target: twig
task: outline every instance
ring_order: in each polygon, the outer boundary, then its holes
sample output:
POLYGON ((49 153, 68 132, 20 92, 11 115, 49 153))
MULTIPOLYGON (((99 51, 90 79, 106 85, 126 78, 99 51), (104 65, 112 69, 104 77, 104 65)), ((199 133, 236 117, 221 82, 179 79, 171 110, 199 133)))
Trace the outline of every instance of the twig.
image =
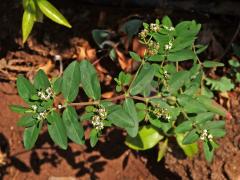
POLYGON ((237 37, 238 33, 239 35, 240 27, 240 20, 237 28, 231 40, 225 50, 222 55, 219 59, 223 59, 224 57, 231 47, 232 43, 234 42, 237 37))

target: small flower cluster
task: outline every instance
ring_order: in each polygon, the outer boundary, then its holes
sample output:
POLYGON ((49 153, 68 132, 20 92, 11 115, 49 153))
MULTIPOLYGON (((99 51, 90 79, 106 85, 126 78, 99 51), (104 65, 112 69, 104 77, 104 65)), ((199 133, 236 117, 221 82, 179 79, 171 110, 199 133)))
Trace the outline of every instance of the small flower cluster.
POLYGON ((172 41, 169 41, 168 44, 166 44, 164 48, 166 49, 164 50, 168 50, 172 49, 173 44, 172 41))
POLYGON ((41 120, 46 119, 47 115, 48 114, 46 110, 44 110, 44 111, 39 113, 37 117, 38 120, 41 120))
POLYGON ((103 107, 100 108, 95 111, 96 113, 97 114, 93 116, 91 122, 95 129, 99 131, 103 129, 104 127, 103 119, 104 121, 107 117, 107 112, 105 108, 103 107))
POLYGON ((160 25, 159 24, 151 23, 150 26, 150 30, 154 32, 159 32, 160 30, 160 25))
POLYGON ((144 29, 139 33, 139 37, 142 39, 144 39, 148 36, 149 30, 148 29, 144 29))
POLYGON ((52 98, 54 93, 52 88, 50 87, 49 87, 44 91, 38 91, 38 94, 37 92, 38 97, 42 100, 47 100, 51 98, 52 98))
POLYGON ((169 77, 170 77, 168 72, 165 70, 164 69, 163 76, 165 79, 169 79, 169 77))
POLYGON ((164 28, 165 29, 169 31, 174 31, 176 29, 173 27, 163 26, 164 28))
POLYGON ((37 105, 32 105, 31 107, 33 111, 37 111, 37 105))
POLYGON ((213 138, 212 134, 208 133, 208 130, 206 129, 204 129, 201 134, 200 137, 200 139, 204 141, 206 138, 211 141, 213 138))
POLYGON ((162 118, 166 120, 170 120, 171 118, 171 117, 166 108, 155 107, 153 111, 153 114, 158 118, 162 118))
POLYGON ((154 55, 158 53, 160 47, 159 43, 156 42, 152 40, 151 39, 147 45, 148 45, 148 55, 154 55))

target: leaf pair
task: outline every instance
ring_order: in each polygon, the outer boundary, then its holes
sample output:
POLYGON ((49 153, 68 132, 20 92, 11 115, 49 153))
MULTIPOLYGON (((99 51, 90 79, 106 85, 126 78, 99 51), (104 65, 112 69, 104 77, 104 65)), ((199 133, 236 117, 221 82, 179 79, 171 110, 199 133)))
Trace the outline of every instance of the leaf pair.
POLYGON ((61 93, 62 92, 65 99, 69 102, 70 102, 74 101, 79 91, 79 87, 80 83, 81 83, 84 90, 88 97, 93 99, 95 100, 99 100, 101 96, 101 90, 100 85, 95 68, 93 66, 89 61, 85 60, 80 63, 80 64, 76 61, 72 62, 66 69, 63 74, 62 87, 61 93))
POLYGON ((23 0, 24 12, 22 20, 22 29, 23 43, 25 43, 29 35, 32 30, 33 26, 36 21, 41 21, 43 14, 53 21, 57 23, 65 26, 71 28, 71 26, 69 23, 65 18, 51 3, 46 0, 23 0))
POLYGON ((68 107, 64 110, 62 118, 61 117, 57 112, 53 111, 51 113, 47 118, 49 123, 48 126, 48 131, 50 136, 53 141, 63 149, 67 149, 67 137, 77 144, 83 144, 83 140, 84 132, 82 125, 80 124, 78 120, 78 116, 74 108, 72 107, 68 107))

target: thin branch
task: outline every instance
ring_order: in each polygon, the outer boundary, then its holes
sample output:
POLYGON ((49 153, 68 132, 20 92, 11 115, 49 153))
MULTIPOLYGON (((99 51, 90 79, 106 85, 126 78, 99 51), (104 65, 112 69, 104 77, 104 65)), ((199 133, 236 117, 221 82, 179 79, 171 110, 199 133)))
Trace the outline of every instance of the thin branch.
MULTIPOLYGON (((87 102, 73 103, 68 104, 68 105, 73 106, 84 106, 93 105, 97 105, 101 102, 99 100, 97 101, 87 102)), ((104 101, 112 101, 110 102, 122 99, 125 99, 125 95, 123 94, 112 98, 101 100, 104 101)))
POLYGON ((225 50, 222 55, 219 59, 223 59, 224 57, 231 47, 232 43, 234 42, 237 37, 238 33, 239 35, 240 29, 240 20, 237 28, 231 40, 225 50))

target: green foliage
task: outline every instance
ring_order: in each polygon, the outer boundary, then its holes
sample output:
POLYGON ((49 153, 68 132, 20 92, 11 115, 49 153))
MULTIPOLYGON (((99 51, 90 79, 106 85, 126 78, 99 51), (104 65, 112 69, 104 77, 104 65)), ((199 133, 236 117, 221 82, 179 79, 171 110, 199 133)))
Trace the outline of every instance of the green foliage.
POLYGON ((155 146, 159 141, 163 139, 163 136, 154 128, 150 125, 148 125, 140 128, 138 133, 136 137, 134 138, 127 136, 125 143, 127 146, 135 150, 146 150, 151 148, 155 146))
POLYGON ((66 127, 65 127, 62 119, 58 113, 54 111, 52 111, 48 116, 47 118, 48 122, 48 131, 50 136, 53 141, 63 149, 67 149, 67 136, 66 127))
POLYGON ((80 67, 79 69, 79 64, 76 60, 75 62, 72 62, 65 70, 63 74, 62 85, 61 92, 62 92, 65 99, 69 102, 70 102, 74 101, 79 91, 79 87, 81 78, 80 67))
POLYGON ((234 87, 234 85, 229 78, 226 77, 222 77, 222 78, 218 80, 207 78, 205 78, 207 86, 208 85, 210 85, 211 89, 212 90, 219 91, 223 92, 232 90, 234 87))
MULTIPOLYGON (((24 137, 24 145, 28 150, 34 146, 42 126, 47 124, 49 134, 54 143, 66 150, 68 144, 68 138, 78 144, 85 144, 85 133, 83 127, 83 121, 89 125, 90 131, 89 141, 92 148, 96 145, 105 128, 113 126, 124 129, 127 133, 125 144, 135 150, 145 150, 158 147, 158 162, 162 159, 167 151, 169 138, 174 139, 188 157, 193 157, 198 151, 198 142, 202 141, 206 160, 211 161, 215 150, 217 146, 215 142, 217 138, 223 137, 226 133, 224 129, 225 121, 215 119, 215 117, 225 118, 228 113, 224 108, 212 99, 213 95, 212 91, 227 91, 235 88, 227 76, 216 80, 208 78, 204 72, 207 68, 223 67, 222 63, 214 61, 207 61, 201 62, 197 55, 206 49, 206 45, 195 44, 201 25, 193 21, 183 21, 175 26, 168 16, 149 24, 143 23, 144 28, 139 34, 140 40, 147 48, 144 57, 140 57, 136 52, 129 52, 131 58, 140 63, 137 71, 131 74, 121 71, 114 79, 116 83, 115 89, 119 96, 108 99, 101 99, 101 88, 97 73, 93 65, 87 60, 71 62, 66 68, 62 76, 49 81, 47 75, 42 71, 37 72, 33 84, 21 75, 18 76, 17 85, 19 95, 30 107, 23 107, 15 105, 10 106, 12 111, 23 114, 17 124, 25 128, 24 137), (73 102, 79 94, 79 88, 91 99, 86 102, 73 102), (63 95, 64 100, 63 104, 54 104, 56 97, 63 95), (84 112, 79 116, 74 106, 85 107, 84 112), (182 62, 188 61, 187 69, 182 62), (206 86, 210 86, 210 91, 206 86)), ((56 20, 62 16, 45 0, 39 0, 34 4, 37 12, 37 7, 42 13, 60 23, 67 25, 65 21, 56 20), (56 18, 53 14, 59 14, 56 18)), ((127 33, 130 39, 138 32, 140 20, 132 20, 122 26, 121 31, 127 33)), ((92 32, 95 42, 102 48, 111 34, 105 30, 95 30, 92 32)), ((233 60, 228 62, 235 68, 239 68, 239 64, 233 60)), ((29 2, 34 0, 27 0, 23 2, 25 9, 29 6, 29 2)), ((112 50, 115 48, 110 45, 112 50)))
POLYGON ((91 98, 95 100, 99 100, 101 97, 101 90, 100 85, 95 68, 93 66, 89 61, 85 60, 80 63, 80 71, 81 83, 85 92, 89 98, 91 98))
POLYGON ((53 21, 66 27, 71 28, 71 26, 67 20, 65 18, 49 1, 45 0, 23 0, 23 4, 24 10, 22 21, 22 29, 23 43, 25 43, 28 37, 31 32, 35 22, 42 22, 43 16, 43 14, 47 17, 53 21))

